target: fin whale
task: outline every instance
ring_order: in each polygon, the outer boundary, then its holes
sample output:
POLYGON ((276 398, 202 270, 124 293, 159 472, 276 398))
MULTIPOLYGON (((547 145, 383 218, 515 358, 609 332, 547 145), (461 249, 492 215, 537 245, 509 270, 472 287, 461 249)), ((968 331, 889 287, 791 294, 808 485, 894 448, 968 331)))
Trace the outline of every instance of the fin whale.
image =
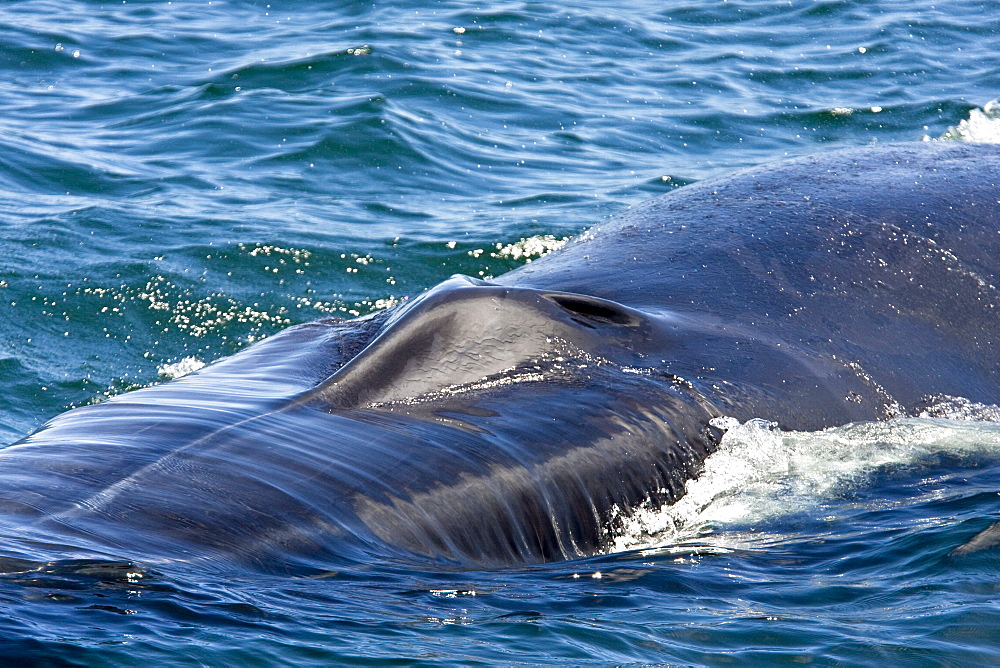
POLYGON ((105 558, 275 570, 332 568, 340 561, 392 555, 474 565, 501 566, 588 556, 606 550, 620 521, 638 506, 676 501, 719 441, 712 417, 765 418, 791 429, 812 429, 915 413, 935 394, 1000 404, 1000 147, 952 142, 846 150, 759 167, 679 189, 616 217, 541 259, 490 281, 457 276, 392 309, 349 321, 326 320, 295 326, 188 376, 66 412, 0 454, 0 550, 10 562, 105 558))

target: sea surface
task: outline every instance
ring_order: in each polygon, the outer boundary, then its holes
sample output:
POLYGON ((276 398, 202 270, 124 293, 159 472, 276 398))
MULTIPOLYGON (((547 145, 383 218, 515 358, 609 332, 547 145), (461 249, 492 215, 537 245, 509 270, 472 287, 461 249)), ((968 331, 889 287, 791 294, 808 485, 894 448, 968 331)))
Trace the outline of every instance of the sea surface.
MULTIPOLYGON (((384 308, 458 273, 489 277, 512 269, 630 206, 692 182, 786 157, 888 141, 1000 141, 1000 2, 993 0, 747 0, 605 3, 216 0, 6 0, 0 7, 0 441, 11 444, 66 409, 184 374, 288 326, 331 314, 353 317, 384 308)), ((0 663, 7 665, 776 665, 963 666, 1000 664, 1000 548, 955 555, 951 551, 1000 519, 1000 424, 954 419, 912 418, 792 434, 755 420, 732 428, 682 502, 639 518, 612 555, 519 569, 474 571, 378 562, 313 579, 266 575, 211 577, 174 565, 0 575, 0 663)))

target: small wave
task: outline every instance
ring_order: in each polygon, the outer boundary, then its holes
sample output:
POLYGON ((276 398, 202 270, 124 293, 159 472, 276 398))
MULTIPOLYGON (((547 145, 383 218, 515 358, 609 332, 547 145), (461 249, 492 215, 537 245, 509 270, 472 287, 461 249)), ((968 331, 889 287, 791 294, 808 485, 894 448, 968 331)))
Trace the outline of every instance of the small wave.
POLYGON ((925 135, 923 141, 957 141, 987 143, 1000 143, 1000 101, 992 100, 984 105, 982 109, 971 109, 968 119, 960 121, 958 125, 950 127, 939 137, 935 139, 925 135))
MULTIPOLYGON (((856 423, 816 432, 781 431, 774 423, 756 419, 741 424, 733 418, 718 418, 712 424, 726 431, 718 450, 705 460, 703 473, 696 479, 688 482, 685 495, 673 505, 641 508, 630 514, 611 552, 656 548, 700 539, 719 530, 817 510, 862 483, 882 467, 912 465, 938 454, 965 456, 977 454, 1000 454, 1000 423, 923 417, 856 423)), ((736 533, 736 543, 746 542, 736 533)))

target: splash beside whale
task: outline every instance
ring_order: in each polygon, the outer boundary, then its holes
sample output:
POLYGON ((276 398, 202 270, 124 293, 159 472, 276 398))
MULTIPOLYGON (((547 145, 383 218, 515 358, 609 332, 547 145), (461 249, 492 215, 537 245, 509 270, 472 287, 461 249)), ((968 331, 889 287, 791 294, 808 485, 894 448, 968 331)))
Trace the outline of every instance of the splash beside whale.
POLYGON ((942 143, 847 150, 765 166, 683 188, 642 205, 583 235, 563 249, 489 282, 456 276, 401 306, 352 321, 321 320, 290 329, 184 378, 69 411, 0 453, 0 554, 11 563, 98 558, 277 570, 328 569, 343 561, 395 556, 495 567, 599 554, 612 543, 618 524, 634 507, 675 501, 718 441, 712 417, 765 418, 791 429, 809 430, 918 412, 937 396, 955 396, 986 405, 1000 404, 1000 146, 942 143))

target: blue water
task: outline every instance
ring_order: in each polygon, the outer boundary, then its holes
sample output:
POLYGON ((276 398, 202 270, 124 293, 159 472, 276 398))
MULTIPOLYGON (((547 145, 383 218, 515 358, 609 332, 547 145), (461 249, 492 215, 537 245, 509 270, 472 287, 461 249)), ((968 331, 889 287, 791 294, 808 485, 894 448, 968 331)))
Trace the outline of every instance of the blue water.
MULTIPOLYGON (((693 182, 749 165, 848 146, 949 136, 995 140, 987 103, 1000 95, 1000 1, 840 1, 653 3, 440 3, 28 0, 0 6, 0 387, 0 442, 12 443, 67 408, 168 379, 282 329, 326 314, 359 315, 384 307, 457 273, 496 276, 628 206, 693 182)), ((259 576, 209 580, 182 565, 114 565, 5 575, 0 582, 0 656, 42 665, 502 664, 734 664, 963 665, 1000 663, 999 549, 949 557, 949 552, 1000 518, 1000 437, 992 424, 917 420, 823 434, 738 433, 731 438, 735 461, 753 463, 733 480, 710 468, 686 510, 650 519, 679 529, 661 548, 504 571, 430 571, 388 561, 312 579, 259 576)), ((626 546, 643 547, 642 527, 626 546)))

